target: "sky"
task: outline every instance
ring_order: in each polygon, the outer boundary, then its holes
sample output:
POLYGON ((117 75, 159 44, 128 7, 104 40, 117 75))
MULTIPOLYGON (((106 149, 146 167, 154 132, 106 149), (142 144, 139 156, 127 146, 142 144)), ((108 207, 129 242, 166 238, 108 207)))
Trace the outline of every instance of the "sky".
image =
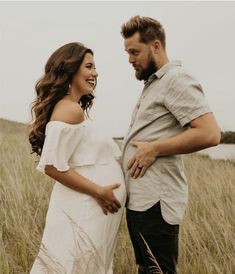
POLYGON ((201 83, 207 100, 222 130, 235 130, 235 30, 235 2, 157 2, 138 1, 124 2, 87 2, 0 2, 0 118, 12 120, 26 123, 30 121, 30 105, 35 98, 35 83, 42 76, 45 64, 50 55, 58 48, 67 43, 77 41, 81 42, 93 49, 97 70, 99 74, 97 87, 95 93, 96 99, 90 114, 93 121, 108 134, 113 137, 119 137, 125 135, 131 118, 131 114, 143 87, 143 82, 136 79, 133 68, 128 62, 128 56, 124 49, 123 39, 120 34, 120 26, 131 17, 137 15, 153 17, 161 22, 166 32, 167 52, 170 60, 181 60, 184 67, 191 74, 201 83))

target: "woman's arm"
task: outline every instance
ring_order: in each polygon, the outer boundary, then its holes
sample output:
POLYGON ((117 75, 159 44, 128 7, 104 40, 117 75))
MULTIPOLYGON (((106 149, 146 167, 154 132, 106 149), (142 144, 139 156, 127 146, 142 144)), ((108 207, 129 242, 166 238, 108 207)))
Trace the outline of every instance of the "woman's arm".
POLYGON ((113 190, 121 186, 118 183, 103 187, 89 180, 75 171, 70 169, 64 172, 58 171, 54 166, 50 165, 45 165, 45 173, 52 178, 66 186, 79 192, 84 193, 91 196, 96 199, 99 204, 102 208, 103 212, 107 215, 108 211, 111 213, 116 213, 121 206, 119 202, 113 194, 113 190))
MULTIPOLYGON (((89 180, 81 175, 77 172, 71 169, 67 171, 63 172, 59 171, 52 165, 45 165, 44 171, 47 175, 66 186, 79 192, 87 194, 91 196, 96 199, 105 214, 109 212, 113 213, 118 211, 121 206, 119 202, 113 194, 113 190, 119 187, 121 184, 115 184, 103 187, 89 180)), ((60 121, 71 124, 79 124, 84 120, 84 116, 82 108, 78 104, 71 101, 67 99, 61 99, 57 104, 54 109, 50 120, 60 121)))

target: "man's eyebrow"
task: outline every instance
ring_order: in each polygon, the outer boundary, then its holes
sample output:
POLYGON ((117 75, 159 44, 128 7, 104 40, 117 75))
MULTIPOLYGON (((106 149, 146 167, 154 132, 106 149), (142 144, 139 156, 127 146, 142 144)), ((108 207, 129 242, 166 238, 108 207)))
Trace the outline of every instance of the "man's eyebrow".
POLYGON ((126 52, 137 51, 136 49, 130 48, 129 49, 125 49, 126 52))

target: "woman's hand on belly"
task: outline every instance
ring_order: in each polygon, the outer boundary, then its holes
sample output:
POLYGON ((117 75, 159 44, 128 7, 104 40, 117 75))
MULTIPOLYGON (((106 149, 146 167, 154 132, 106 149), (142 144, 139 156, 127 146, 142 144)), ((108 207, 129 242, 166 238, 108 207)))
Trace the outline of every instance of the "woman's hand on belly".
POLYGON ((97 201, 101 207, 105 215, 109 214, 108 213, 108 212, 113 213, 117 212, 121 206, 120 202, 118 201, 114 195, 113 190, 119 188, 121 184, 115 184, 111 185, 105 186, 100 186, 100 188, 98 192, 98 196, 96 198, 97 201))

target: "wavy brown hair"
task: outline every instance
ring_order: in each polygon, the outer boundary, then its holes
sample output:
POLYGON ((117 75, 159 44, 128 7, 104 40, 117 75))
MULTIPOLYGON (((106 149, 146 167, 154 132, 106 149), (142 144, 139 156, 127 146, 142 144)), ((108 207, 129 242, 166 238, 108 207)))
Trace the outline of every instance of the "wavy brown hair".
MULTIPOLYGON (((49 58, 45 66, 45 73, 37 82, 35 86, 36 94, 36 98, 32 105, 31 112, 33 121, 30 126, 29 137, 29 141, 32 147, 32 153, 36 153, 37 155, 41 155, 41 151, 45 140, 45 131, 46 125, 49 121, 55 105, 68 93, 70 85, 74 76, 78 71, 86 53, 89 53, 93 55, 93 51, 80 43, 74 42, 65 45, 56 50, 49 58)), ((88 110, 92 107, 94 96, 92 93, 87 95, 83 95, 78 103, 79 103, 87 116, 88 116, 88 110)))

